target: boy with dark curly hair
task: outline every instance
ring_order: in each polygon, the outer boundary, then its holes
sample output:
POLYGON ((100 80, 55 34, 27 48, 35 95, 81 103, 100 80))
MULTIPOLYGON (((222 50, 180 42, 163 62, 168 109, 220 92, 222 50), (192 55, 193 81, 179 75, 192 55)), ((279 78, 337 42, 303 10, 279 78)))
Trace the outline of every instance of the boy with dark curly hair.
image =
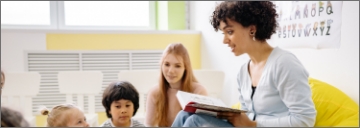
POLYGON ((130 83, 126 81, 117 81, 119 82, 114 82, 109 85, 104 91, 103 94, 102 103, 105 108, 106 112, 106 114, 109 119, 104 122, 101 126, 102 127, 145 127, 142 123, 132 118, 136 113, 139 107, 139 94, 135 87, 130 83))
POLYGON ((237 77, 238 84, 238 88, 240 95, 241 110, 248 111, 245 113, 234 113, 218 112, 216 117, 200 114, 188 113, 184 111, 179 112, 172 126, 177 127, 185 126, 186 127, 202 127, 206 126, 213 127, 237 127, 241 126, 250 127, 313 127, 315 123, 316 115, 315 107, 311 97, 311 90, 308 81, 309 74, 301 63, 294 54, 277 47, 273 48, 266 42, 275 32, 277 25, 276 19, 278 15, 276 13, 275 6, 272 2, 266 1, 226 1, 219 4, 215 9, 211 17, 211 23, 215 31, 221 30, 224 35, 223 43, 228 45, 236 57, 244 54, 248 54, 250 58, 246 63, 242 65, 237 77))

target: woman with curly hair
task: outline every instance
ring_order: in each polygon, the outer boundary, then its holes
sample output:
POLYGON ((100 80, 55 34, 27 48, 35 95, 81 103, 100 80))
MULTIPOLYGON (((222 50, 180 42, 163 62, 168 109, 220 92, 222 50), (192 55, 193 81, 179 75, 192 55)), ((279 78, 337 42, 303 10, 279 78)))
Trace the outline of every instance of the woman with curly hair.
POLYGON ((313 127, 316 119, 316 111, 311 96, 311 90, 308 81, 308 73, 296 56, 289 52, 277 47, 273 48, 266 42, 275 32, 277 25, 276 19, 277 15, 273 3, 268 1, 225 1, 218 5, 212 15, 211 20, 212 25, 216 31, 221 30, 224 35, 223 43, 228 45, 236 57, 245 53, 249 55, 250 59, 246 63, 241 66, 237 79, 240 96, 241 110, 248 111, 245 113, 222 113, 218 112, 216 117, 200 114, 194 114, 183 111, 179 112, 172 126, 177 127, 181 126, 190 127, 202 127, 206 126, 213 127, 236 127, 240 126, 255 127, 313 127))

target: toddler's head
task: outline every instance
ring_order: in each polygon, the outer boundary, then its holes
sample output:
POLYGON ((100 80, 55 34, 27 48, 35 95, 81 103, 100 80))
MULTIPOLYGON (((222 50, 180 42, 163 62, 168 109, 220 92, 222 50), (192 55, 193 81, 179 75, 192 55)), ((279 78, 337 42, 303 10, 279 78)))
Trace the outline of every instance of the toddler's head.
POLYGON ((52 127, 88 127, 89 125, 86 121, 86 119, 83 112, 76 106, 72 104, 62 104, 55 106, 50 112, 46 107, 42 109, 41 114, 44 115, 48 115, 47 122, 47 126, 52 127))

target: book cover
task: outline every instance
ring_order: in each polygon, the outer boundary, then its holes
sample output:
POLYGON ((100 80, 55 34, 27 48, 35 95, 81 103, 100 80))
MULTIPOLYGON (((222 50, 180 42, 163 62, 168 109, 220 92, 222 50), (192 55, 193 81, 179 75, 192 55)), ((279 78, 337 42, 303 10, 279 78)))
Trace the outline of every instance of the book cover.
POLYGON ((215 116, 217 116, 217 112, 232 112, 236 113, 247 112, 238 109, 234 109, 226 106, 221 100, 216 98, 189 93, 188 92, 178 91, 176 95, 177 98, 183 110, 192 113, 201 113, 210 115, 215 116))

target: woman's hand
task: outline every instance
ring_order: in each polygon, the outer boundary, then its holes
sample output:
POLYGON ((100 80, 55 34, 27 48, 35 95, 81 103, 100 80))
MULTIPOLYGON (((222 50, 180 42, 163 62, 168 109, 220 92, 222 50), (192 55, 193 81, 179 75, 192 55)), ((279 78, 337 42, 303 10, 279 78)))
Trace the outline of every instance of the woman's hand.
POLYGON ((220 113, 220 111, 217 116, 217 118, 227 119, 232 125, 236 127, 241 126, 252 127, 256 127, 256 121, 254 121, 250 120, 246 114, 244 113, 240 113, 224 112, 220 113))

